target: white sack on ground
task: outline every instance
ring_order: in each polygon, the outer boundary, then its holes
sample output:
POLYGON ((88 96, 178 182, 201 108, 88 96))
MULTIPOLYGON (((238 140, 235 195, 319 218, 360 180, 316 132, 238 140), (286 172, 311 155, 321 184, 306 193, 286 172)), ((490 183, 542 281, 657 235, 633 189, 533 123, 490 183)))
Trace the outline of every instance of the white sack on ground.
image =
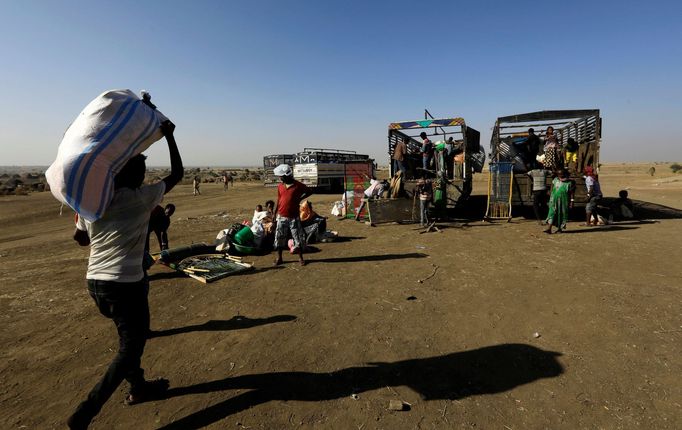
POLYGON ((111 90, 100 95, 88 104, 68 128, 59 146, 56 159, 46 172, 46 178, 52 193, 57 199, 68 205, 88 221, 95 221, 101 217, 109 204, 113 195, 114 177, 130 158, 145 151, 151 144, 163 137, 159 127, 161 123, 167 119, 163 114, 147 105, 130 90, 111 90))

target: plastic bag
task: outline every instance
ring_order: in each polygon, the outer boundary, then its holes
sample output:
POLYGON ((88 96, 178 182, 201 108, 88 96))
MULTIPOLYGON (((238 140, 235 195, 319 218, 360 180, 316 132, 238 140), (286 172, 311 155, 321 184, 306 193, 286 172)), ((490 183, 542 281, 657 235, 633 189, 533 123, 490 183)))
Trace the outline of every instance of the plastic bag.
POLYGON ((339 201, 338 201, 334 203, 332 208, 331 211, 331 215, 338 217, 342 215, 341 214, 343 207, 343 202, 339 201))
POLYGON ((224 229, 218 233, 215 243, 216 245, 216 251, 223 251, 229 249, 230 244, 229 229, 224 229))

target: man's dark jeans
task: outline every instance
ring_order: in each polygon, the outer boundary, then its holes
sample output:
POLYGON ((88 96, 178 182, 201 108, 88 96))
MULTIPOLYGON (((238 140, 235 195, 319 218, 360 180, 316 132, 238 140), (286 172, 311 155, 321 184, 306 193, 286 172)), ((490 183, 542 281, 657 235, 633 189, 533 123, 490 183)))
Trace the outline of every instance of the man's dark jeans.
POLYGON ((406 170, 405 162, 401 160, 398 160, 394 159, 393 162, 394 166, 393 171, 394 175, 398 170, 402 172, 402 175, 403 179, 406 179, 406 170))
POLYGON ((150 322, 148 300, 148 282, 146 278, 138 282, 132 283, 121 283, 106 281, 88 280, 88 290, 98 307, 101 314, 113 321, 116 326, 119 336, 119 350, 103 377, 95 386, 89 394, 87 400, 80 404, 75 414, 85 418, 92 419, 99 411, 125 378, 131 385, 130 392, 134 394, 136 389, 144 384, 144 373, 140 366, 141 359, 149 331, 150 322))

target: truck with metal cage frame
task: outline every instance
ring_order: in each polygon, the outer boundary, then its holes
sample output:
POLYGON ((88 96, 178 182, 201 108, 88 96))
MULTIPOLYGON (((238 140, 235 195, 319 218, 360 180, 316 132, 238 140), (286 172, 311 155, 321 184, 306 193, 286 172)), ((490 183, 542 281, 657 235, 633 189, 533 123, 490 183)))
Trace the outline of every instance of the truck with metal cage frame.
POLYGON ((396 146, 401 140, 405 142, 407 149, 404 162, 406 167, 405 190, 409 193, 417 179, 425 176, 431 178, 444 188, 447 208, 453 208, 467 199, 471 193, 473 174, 482 172, 485 161, 485 152, 480 143, 480 132, 468 126, 462 117, 435 118, 425 109, 423 120, 404 121, 391 123, 388 127, 388 154, 391 161, 390 172, 393 177, 396 173, 396 169, 392 161, 396 146), (419 138, 422 131, 436 144, 442 141, 443 145, 452 136, 455 147, 459 148, 459 158, 461 166, 456 167, 453 155, 440 157, 436 155, 434 169, 430 171, 424 171, 422 167, 421 142, 419 138))
MULTIPOLYGON (((542 111, 499 117, 495 123, 491 138, 491 162, 513 162, 513 177, 511 203, 515 206, 532 206, 532 184, 526 169, 536 160, 524 160, 521 148, 528 136, 530 127, 541 139, 546 135, 547 127, 553 127, 560 147, 565 147, 570 137, 578 144, 577 159, 569 173, 576 185, 574 206, 582 207, 587 203, 585 181, 582 173, 585 167, 592 166, 598 173, 602 125, 599 109, 588 109, 586 110, 558 110, 542 111)), ((548 186, 552 177, 548 177, 548 186)))

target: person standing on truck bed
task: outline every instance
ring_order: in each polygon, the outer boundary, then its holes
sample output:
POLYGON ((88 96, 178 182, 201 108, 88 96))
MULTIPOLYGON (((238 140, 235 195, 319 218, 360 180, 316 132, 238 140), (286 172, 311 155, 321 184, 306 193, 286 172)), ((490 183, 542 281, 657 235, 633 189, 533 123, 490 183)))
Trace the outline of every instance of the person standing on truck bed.
POLYGON ((566 167, 570 170, 575 171, 577 167, 577 162, 578 144, 574 138, 568 138, 566 144, 564 148, 565 152, 565 161, 566 167))
POLYGON ((526 140, 525 145, 528 156, 528 170, 532 170, 537 167, 538 164, 536 159, 538 155, 541 145, 540 139, 534 132, 534 128, 528 128, 528 136, 526 140))
POLYGON ((544 148, 545 156, 544 167, 549 170, 555 171, 563 168, 563 159, 561 156, 561 149, 559 145, 557 137, 554 133, 554 129, 551 126, 547 128, 544 148))
POLYGON ((393 156, 392 156, 394 167, 393 165, 394 175, 399 171, 400 171, 404 180, 406 177, 406 169, 404 160, 407 150, 407 146, 406 139, 399 140, 394 149, 393 156))
POLYGON ((447 174, 447 178, 452 179, 454 178, 454 158, 456 154, 455 150, 456 147, 455 142, 453 137, 449 137, 446 143, 445 148, 445 161, 447 174))
MULTIPOLYGON (((423 168, 425 171, 429 169, 433 158, 434 150, 433 144, 427 136, 426 132, 421 132, 420 136, 423 141, 421 150, 423 163, 423 168)), ((426 177, 426 172, 424 172, 424 177, 426 177)))
POLYGON ((461 141, 457 142, 453 142, 452 156, 453 168, 453 179, 464 179, 464 143, 461 141))

